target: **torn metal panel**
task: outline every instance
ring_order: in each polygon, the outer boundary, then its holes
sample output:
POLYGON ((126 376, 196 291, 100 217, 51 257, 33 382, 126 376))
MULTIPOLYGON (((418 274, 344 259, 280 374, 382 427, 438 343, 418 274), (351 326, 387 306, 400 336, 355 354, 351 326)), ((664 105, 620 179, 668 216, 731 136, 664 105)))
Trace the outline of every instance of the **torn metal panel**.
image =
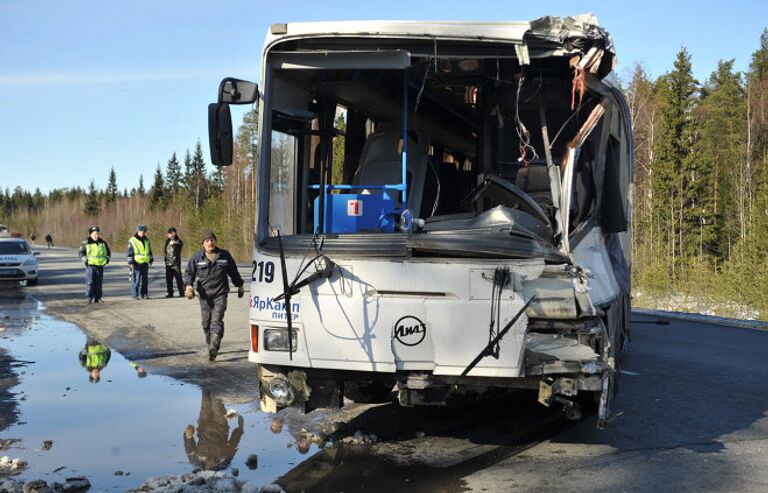
POLYGON ((557 334, 528 333, 525 338, 526 350, 526 365, 534 365, 542 362, 563 361, 578 362, 582 364, 591 361, 597 360, 598 356, 592 348, 585 344, 581 344, 575 339, 557 334))
POLYGON ((577 309, 572 280, 568 277, 539 277, 539 278, 523 282, 523 291, 526 299, 536 296, 528 309, 528 317, 535 318, 562 320, 569 320, 578 318, 579 314, 577 309))
POLYGON ((576 134, 567 145, 567 152, 564 157, 563 170, 563 182, 561 204, 561 221, 564 227, 560 248, 566 255, 570 255, 570 223, 569 216, 573 194, 574 167, 578 158, 578 154, 585 141, 589 137, 599 121, 605 113, 606 107, 610 104, 606 97, 595 106, 587 119, 576 134))

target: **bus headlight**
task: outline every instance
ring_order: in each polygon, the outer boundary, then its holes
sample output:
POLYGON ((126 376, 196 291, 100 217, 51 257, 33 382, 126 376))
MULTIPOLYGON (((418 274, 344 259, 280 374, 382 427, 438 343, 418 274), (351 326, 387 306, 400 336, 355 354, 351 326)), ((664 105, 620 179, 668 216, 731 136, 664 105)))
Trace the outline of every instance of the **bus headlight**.
MULTIPOLYGON (((288 340, 288 328, 282 328, 280 329, 268 329, 264 330, 264 349, 268 351, 280 351, 287 352, 289 351, 288 340)), ((294 328, 293 330, 292 345, 292 352, 297 352, 298 344, 299 330, 294 328)))
POLYGON ((295 393, 289 381, 282 375, 277 375, 269 382, 268 389, 269 393, 278 405, 285 407, 289 406, 295 401, 295 393))

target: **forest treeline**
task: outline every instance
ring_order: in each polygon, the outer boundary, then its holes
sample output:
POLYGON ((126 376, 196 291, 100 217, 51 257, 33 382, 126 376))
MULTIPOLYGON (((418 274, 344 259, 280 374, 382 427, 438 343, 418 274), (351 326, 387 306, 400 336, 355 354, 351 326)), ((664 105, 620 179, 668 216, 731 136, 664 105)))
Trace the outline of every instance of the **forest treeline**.
MULTIPOLYGON (((669 71, 653 80, 639 64, 621 84, 628 102, 634 133, 635 163, 633 197, 633 283, 635 305, 708 311, 724 315, 768 317, 768 111, 768 29, 761 36, 746 73, 735 71, 734 60, 721 60, 706 80, 698 82, 693 75, 691 56, 684 47, 679 51, 669 71)), ((195 245, 198 231, 211 226, 240 262, 250 260, 254 215, 255 182, 254 171, 257 142, 257 121, 255 111, 246 114, 236 134, 234 165, 211 171, 204 161, 199 141, 181 160, 175 153, 157 171, 147 188, 142 177, 137 187, 120 189, 113 169, 102 189, 93 180, 87 189, 80 188, 30 192, 19 188, 0 193, 0 219, 28 236, 34 233, 40 238, 49 232, 60 245, 78 245, 90 224, 99 224, 115 248, 123 248, 138 222, 147 224, 154 241, 161 240, 167 227, 173 225, 195 245)))
POLYGON ((257 126, 256 113, 251 111, 245 115, 237 133, 233 166, 218 168, 206 165, 199 140, 182 158, 174 152, 163 165, 158 165, 149 185, 141 175, 137 187, 121 188, 113 167, 105 177, 105 186, 99 187, 93 179, 87 188, 55 189, 44 195, 38 188, 33 192, 17 188, 0 192, 0 223, 6 223, 12 231, 19 231, 29 238, 34 235, 39 243, 46 234, 51 234, 56 245, 73 247, 79 245, 87 235, 88 226, 98 225, 113 250, 127 250, 128 240, 139 224, 147 225, 155 256, 162 256, 162 247, 168 227, 175 226, 186 245, 182 255, 189 255, 198 247, 198 234, 205 229, 213 229, 223 247, 229 249, 239 262, 250 263, 254 218, 255 181, 253 173, 257 143, 257 126))
POLYGON ((652 81, 639 65, 624 88, 629 103, 634 133, 635 167, 633 198, 633 268, 635 305, 655 306, 693 303, 695 311, 712 311, 727 315, 768 317, 768 152, 768 30, 764 30, 745 74, 734 70, 734 60, 721 60, 706 81, 698 81, 693 77, 691 57, 685 48, 679 51, 670 71, 652 81))

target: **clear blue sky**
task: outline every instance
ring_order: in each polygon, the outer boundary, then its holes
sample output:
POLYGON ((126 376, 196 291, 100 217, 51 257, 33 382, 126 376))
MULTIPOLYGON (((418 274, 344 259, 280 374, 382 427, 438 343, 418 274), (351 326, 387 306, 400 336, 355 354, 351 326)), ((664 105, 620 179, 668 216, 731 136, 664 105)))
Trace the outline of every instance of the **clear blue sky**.
POLYGON ((698 2, 656 1, 492 1, 408 0, 323 2, 235 0, 221 2, 186 0, 85 1, 81 0, 0 0, 0 187, 49 188, 85 186, 93 179, 103 188, 111 166, 116 168, 119 189, 135 187, 142 173, 148 187, 157 163, 163 166, 174 150, 181 155, 200 138, 207 155, 207 104, 215 99, 219 80, 226 75, 258 81, 260 52, 268 25, 278 22, 345 19, 529 20, 545 15, 572 15, 592 11, 614 37, 619 59, 618 74, 624 76, 635 62, 642 62, 653 78, 669 70, 677 50, 685 45, 692 55, 695 76, 704 81, 720 59, 735 58, 737 70, 746 70, 762 31, 768 24, 768 3, 763 1, 698 2))

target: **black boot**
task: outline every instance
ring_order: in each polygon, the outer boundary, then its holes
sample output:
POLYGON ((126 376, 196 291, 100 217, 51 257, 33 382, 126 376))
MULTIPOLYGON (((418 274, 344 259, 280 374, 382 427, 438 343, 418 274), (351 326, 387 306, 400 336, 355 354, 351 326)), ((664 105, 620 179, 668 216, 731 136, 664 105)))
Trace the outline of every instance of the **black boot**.
POLYGON ((209 361, 213 362, 216 358, 219 350, 220 344, 220 338, 218 334, 215 334, 210 337, 210 341, 208 345, 209 351, 209 361))

